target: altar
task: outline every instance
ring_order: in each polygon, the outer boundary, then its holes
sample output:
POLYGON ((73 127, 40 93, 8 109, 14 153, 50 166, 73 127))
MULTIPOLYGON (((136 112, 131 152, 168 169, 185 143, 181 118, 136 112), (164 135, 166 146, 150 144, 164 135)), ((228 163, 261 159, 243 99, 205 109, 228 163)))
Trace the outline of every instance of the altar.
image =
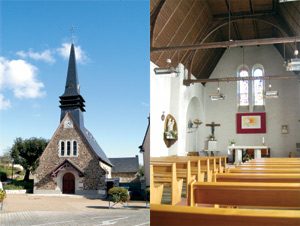
POLYGON ((270 157, 270 148, 267 146, 228 146, 228 150, 232 152, 233 157, 233 161, 235 164, 243 162, 243 157, 247 155, 251 158, 258 159, 262 157, 270 157))
POLYGON ((208 141, 207 142, 207 149, 203 149, 205 150, 203 151, 207 153, 207 156, 213 156, 217 155, 218 150, 217 141, 215 140, 210 140, 208 141))

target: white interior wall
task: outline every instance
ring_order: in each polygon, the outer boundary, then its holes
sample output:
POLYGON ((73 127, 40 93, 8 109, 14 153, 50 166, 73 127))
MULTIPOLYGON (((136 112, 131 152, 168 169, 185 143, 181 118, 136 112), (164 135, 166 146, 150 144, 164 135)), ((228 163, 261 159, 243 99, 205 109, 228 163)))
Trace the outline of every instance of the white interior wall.
MULTIPOLYGON (((157 66, 151 62, 150 67, 150 115, 151 119, 150 140, 151 156, 186 155, 187 145, 186 147, 187 125, 188 118, 187 113, 188 106, 193 97, 197 97, 199 101, 199 111, 197 116, 200 121, 205 121, 204 108, 203 99, 204 101, 204 92, 202 84, 197 84, 189 86, 190 87, 183 86, 183 80, 187 73, 187 72, 182 64, 178 65, 179 74, 177 76, 173 75, 155 75, 153 69, 157 66), (169 148, 167 148, 163 140, 164 128, 164 121, 161 120, 161 116, 164 111, 165 116, 172 114, 176 120, 178 132, 178 141, 169 148)), ((204 142, 204 137, 201 136, 204 130, 204 126, 202 124, 198 129, 198 138, 197 140, 198 148, 199 150, 204 142)))
MULTIPOLYGON (((208 83, 204 86, 201 84, 197 84, 187 87, 183 85, 183 79, 187 76, 187 72, 182 64, 178 66, 180 72, 178 76, 170 75, 155 75, 153 69, 157 66, 151 62, 150 69, 150 107, 151 123, 150 138, 151 156, 184 155, 189 151, 199 150, 203 150, 205 145, 205 141, 211 132, 211 128, 204 125, 213 121, 222 125, 215 128, 215 135, 218 141, 218 148, 221 154, 227 154, 227 147, 230 140, 234 139, 237 145, 261 145, 264 136, 266 145, 270 146, 272 156, 287 156, 290 151, 294 152, 296 143, 300 141, 300 83, 296 80, 271 80, 272 88, 279 91, 280 98, 276 99, 267 99, 265 104, 267 121, 267 134, 236 134, 237 92, 237 85, 235 82, 227 83, 220 83, 221 90, 226 96, 225 101, 210 101, 209 94, 216 93, 217 83, 208 83), (163 141, 164 125, 164 121, 161 120, 161 116, 164 111, 165 116, 172 114, 176 120, 178 129, 178 141, 168 149, 163 141), (187 127, 188 119, 199 118, 204 123, 197 129, 197 139, 194 139, 195 131, 190 134, 187 127), (288 125, 289 129, 289 134, 281 134, 281 125, 288 125), (190 105, 196 98, 199 106, 190 105)), ((245 48, 244 55, 244 62, 250 69, 256 64, 263 64, 266 75, 287 75, 292 73, 286 72, 283 66, 283 60, 276 48, 271 46, 251 47, 245 48)), ((242 64, 242 48, 232 48, 226 50, 213 72, 210 78, 214 78, 231 76, 235 76, 237 68, 242 64)), ((267 88, 268 80, 265 84, 267 88)))
MULTIPOLYGON (((290 151, 295 152, 295 148, 296 142, 300 142, 300 97, 299 82, 296 80, 271 80, 272 89, 279 91, 279 99, 266 99, 265 108, 266 112, 267 134, 236 134, 236 126, 237 100, 237 82, 225 83, 220 83, 221 91, 226 97, 224 101, 210 101, 209 94, 216 92, 217 83, 207 83, 205 89, 206 123, 213 121, 222 125, 214 130, 218 141, 218 147, 222 152, 222 154, 226 154, 229 140, 234 139, 237 145, 261 145, 263 136, 267 145, 271 147, 271 156, 287 156, 290 151), (289 129, 289 134, 281 134, 281 125, 288 125, 289 129)), ((244 56, 245 56, 244 62, 250 69, 256 64, 263 64, 266 75, 288 75, 292 72, 286 72, 283 66, 283 59, 275 47, 271 46, 249 47, 245 48, 244 56)), ((235 76, 238 66, 242 64, 242 48, 232 48, 226 50, 213 72, 210 78, 214 78, 231 76, 235 76)), ((210 134, 210 128, 206 127, 205 132, 206 136, 210 134)), ((268 81, 265 82, 267 87, 268 81)))

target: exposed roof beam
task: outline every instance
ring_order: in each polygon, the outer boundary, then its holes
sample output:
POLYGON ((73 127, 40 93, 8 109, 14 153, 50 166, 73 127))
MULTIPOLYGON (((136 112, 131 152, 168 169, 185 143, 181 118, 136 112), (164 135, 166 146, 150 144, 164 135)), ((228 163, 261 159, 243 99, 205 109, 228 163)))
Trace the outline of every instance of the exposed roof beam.
MULTIPOLYGON (((238 76, 232 77, 215 78, 207 79, 188 79, 183 81, 183 84, 188 86, 191 84, 198 83, 217 82, 234 82, 238 81, 257 80, 274 80, 293 79, 299 79, 299 76, 295 76, 289 75, 291 76, 283 75, 269 75, 271 76, 255 77, 250 76, 248 77, 236 77, 238 76)), ((205 76, 200 76, 203 77, 205 76)))
POLYGON ((186 50, 205 49, 226 48, 235 47, 250 46, 263 45, 267 45, 285 43, 289 43, 300 42, 300 36, 296 36, 294 37, 288 37, 274 38, 258 39, 242 40, 238 40, 219 42, 214 42, 198 44, 179 46, 158 47, 155 47, 151 48, 151 52, 171 51, 178 50, 186 50))
MULTIPOLYGON (((264 17, 273 16, 277 13, 272 10, 268 10, 264 11, 256 11, 256 12, 252 14, 248 12, 244 12, 232 13, 231 15, 231 19, 249 18, 264 17)), ((216 20, 228 20, 228 14, 217 14, 212 17, 216 20)))

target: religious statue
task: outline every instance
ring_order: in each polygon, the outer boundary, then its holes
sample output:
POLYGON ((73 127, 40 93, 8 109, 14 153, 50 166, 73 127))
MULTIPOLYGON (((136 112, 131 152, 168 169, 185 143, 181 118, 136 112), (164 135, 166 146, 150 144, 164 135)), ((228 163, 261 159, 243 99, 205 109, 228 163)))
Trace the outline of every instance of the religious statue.
POLYGON ((167 131, 168 132, 170 132, 174 130, 174 121, 171 117, 168 121, 167 128, 168 126, 167 131))
POLYGON ((174 118, 169 116, 168 118, 167 116, 165 127, 165 138, 168 139, 177 139, 177 129, 176 122, 174 118))

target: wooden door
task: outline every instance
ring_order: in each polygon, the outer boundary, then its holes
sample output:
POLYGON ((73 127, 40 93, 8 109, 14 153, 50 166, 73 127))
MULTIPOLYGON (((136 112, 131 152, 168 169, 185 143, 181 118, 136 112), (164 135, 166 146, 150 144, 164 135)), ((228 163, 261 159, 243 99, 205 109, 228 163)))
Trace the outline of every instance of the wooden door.
POLYGON ((73 174, 71 173, 66 173, 63 177, 63 193, 66 194, 74 194, 75 192, 75 178, 73 174))

